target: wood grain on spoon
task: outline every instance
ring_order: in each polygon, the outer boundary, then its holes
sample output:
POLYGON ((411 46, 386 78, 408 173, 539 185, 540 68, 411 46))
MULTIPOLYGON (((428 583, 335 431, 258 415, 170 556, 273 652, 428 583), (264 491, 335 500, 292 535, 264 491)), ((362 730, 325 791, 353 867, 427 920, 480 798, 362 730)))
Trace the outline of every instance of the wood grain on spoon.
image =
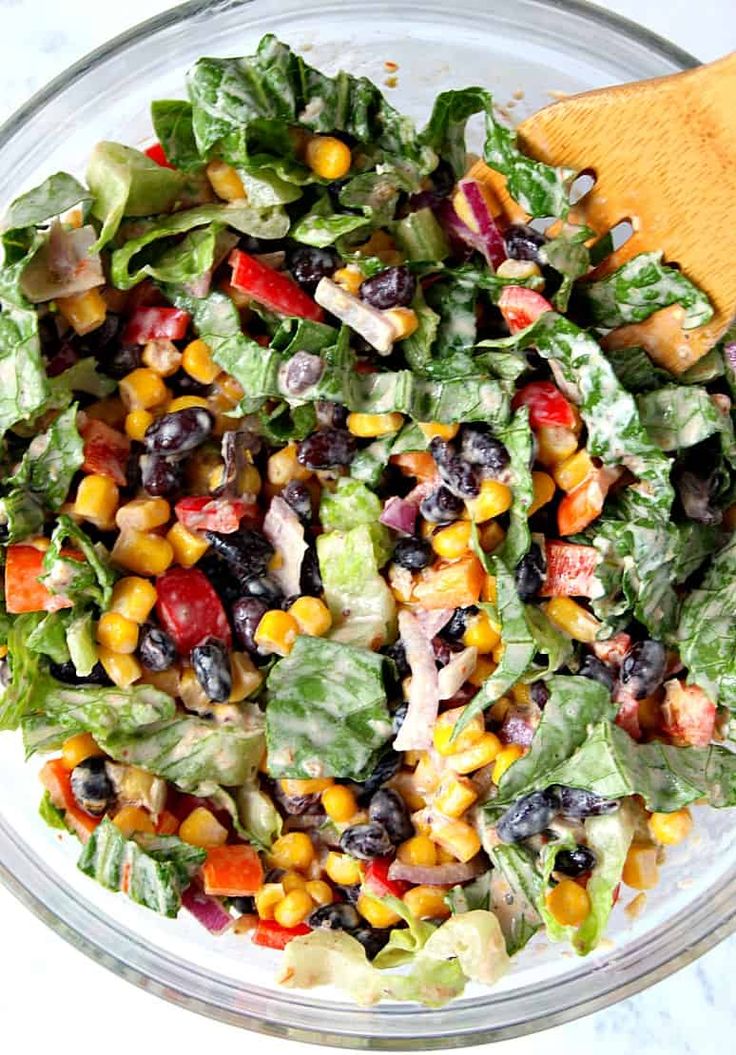
POLYGON ((603 234, 623 219, 631 219, 635 233, 596 270, 596 277, 609 272, 642 251, 664 250, 664 261, 678 263, 684 274, 708 294, 716 314, 705 327, 682 330, 683 309, 676 306, 657 313, 645 322, 623 327, 606 339, 609 346, 643 345, 660 364, 679 374, 707 353, 736 316, 736 52, 716 62, 664 78, 593 91, 560 101, 527 118, 518 128, 519 144, 526 153, 544 162, 595 173, 595 188, 573 209, 574 219, 603 234))

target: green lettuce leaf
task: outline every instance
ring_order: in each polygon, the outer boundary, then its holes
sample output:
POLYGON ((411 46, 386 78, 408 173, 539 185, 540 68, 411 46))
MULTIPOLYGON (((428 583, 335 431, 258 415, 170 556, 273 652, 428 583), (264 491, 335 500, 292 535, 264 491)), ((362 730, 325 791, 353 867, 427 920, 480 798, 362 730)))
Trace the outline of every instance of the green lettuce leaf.
POLYGON ((418 373, 423 373, 432 359, 432 348, 437 337, 440 320, 440 316, 426 302, 420 288, 418 288, 411 306, 416 313, 418 325, 413 334, 403 340, 402 345, 402 352, 407 363, 412 370, 418 373))
POLYGON ((61 215, 80 203, 87 207, 92 199, 85 187, 72 176, 64 172, 60 172, 46 178, 40 185, 21 195, 12 202, 5 217, 5 227, 10 228, 22 228, 43 225, 55 217, 61 215))
POLYGON ((23 489, 13 489, 7 495, 0 499, 0 519, 5 527, 7 534, 4 540, 9 544, 38 534, 44 523, 44 512, 41 502, 34 496, 23 489))
POLYGON ((380 970, 389 969, 411 962, 424 947, 436 929, 436 925, 419 919, 411 912, 400 898, 385 894, 380 899, 387 907, 391 909, 408 925, 404 928, 395 928, 391 930, 388 942, 373 959, 373 965, 380 970))
POLYGON ((14 618, 7 629, 7 643, 11 673, 11 681, 0 698, 0 730, 17 730, 21 721, 32 706, 31 702, 39 670, 41 659, 40 654, 28 648, 28 638, 42 620, 42 613, 28 613, 14 618))
POLYGON ((528 524, 529 512, 533 499, 533 479, 531 473, 534 445, 534 439, 529 425, 528 410, 522 406, 515 413, 510 423, 496 431, 497 438, 505 445, 510 457, 508 469, 510 477, 509 482, 513 495, 512 505, 509 514, 509 526, 500 553, 501 558, 507 566, 513 570, 529 549, 531 538, 528 524))
POLYGON ((606 350, 606 356, 622 386, 630 392, 645 392, 662 386, 672 381, 673 377, 668 371, 656 365, 643 347, 624 347, 622 348, 610 348, 606 350))
POLYGON ((27 641, 27 647, 33 651, 47 655, 55 662, 62 664, 69 660, 70 656, 66 639, 66 631, 70 615, 70 610, 59 612, 47 612, 29 635, 27 641))
POLYGON ((93 621, 91 612, 83 612, 76 616, 72 612, 73 617, 66 630, 66 644, 77 674, 81 676, 86 676, 90 674, 97 662, 97 654, 93 621))
MULTIPOLYGON (((405 173, 399 164, 382 163, 380 171, 365 172, 348 179, 341 189, 339 195, 339 203, 349 208, 360 209, 371 225, 377 227, 389 224, 393 219, 401 191, 411 192, 415 187, 415 181, 410 171, 405 173)), ((378 261, 381 270, 385 265, 378 261)))
POLYGON ((409 261, 423 261, 433 265, 450 255, 450 246, 444 231, 431 208, 426 207, 409 213, 393 225, 392 233, 397 244, 409 261))
POLYGON ((478 297, 478 288, 473 271, 459 272, 432 283, 425 291, 426 304, 440 317, 432 355, 442 358, 450 356, 459 351, 469 351, 476 345, 477 333, 476 305, 478 297))
POLYGON ((730 414, 721 412, 706 389, 694 386, 668 385, 653 391, 641 394, 636 399, 641 421, 652 439, 663 451, 672 451, 692 447, 716 433, 722 433, 727 438, 730 451, 733 455, 733 425, 730 414))
POLYGON ((251 843, 266 852, 270 849, 275 839, 281 835, 282 827, 282 818, 270 797, 259 788, 256 782, 238 788, 236 798, 238 818, 251 843))
POLYGON ((334 620, 330 636, 333 640, 374 649, 394 640, 396 633, 396 605, 391 590, 378 570, 390 557, 389 532, 383 525, 362 523, 346 532, 332 531, 320 535, 317 540, 317 552, 325 599, 334 620))
POLYGON ((463 885, 455 885, 445 896, 445 901, 454 915, 478 909, 488 910, 491 906, 491 883, 492 871, 488 870, 470 882, 463 885))
POLYGON ((6 482, 10 487, 28 492, 41 505, 53 511, 57 510, 67 498, 72 479, 83 463, 83 442, 76 425, 77 407, 75 403, 56 418, 46 431, 34 437, 15 472, 6 482))
POLYGON ((491 878, 491 905, 495 910, 504 934, 508 955, 512 956, 522 949, 540 928, 542 923, 537 907, 542 889, 542 882, 533 853, 524 846, 499 844, 486 847, 493 866, 491 878))
POLYGON ((116 575, 110 565, 104 548, 93 545, 84 531, 68 516, 64 514, 59 517, 52 534, 49 547, 44 555, 43 566, 44 574, 39 578, 52 594, 62 594, 75 602, 96 604, 103 611, 109 607, 116 575), (62 550, 67 541, 86 558, 82 561, 64 556, 62 550))
POLYGON ((590 268, 590 252, 585 244, 595 233, 586 227, 569 227, 553 239, 546 242, 540 250, 540 259, 556 270, 563 276, 563 280, 553 299, 554 306, 560 312, 566 312, 574 282, 586 274, 590 268))
POLYGON ((371 772, 376 754, 391 736, 391 723, 383 680, 383 657, 364 649, 319 638, 299 635, 290 654, 275 665, 269 675, 266 720, 269 775, 273 777, 334 776, 362 780, 371 772))
POLYGON ((63 811, 57 808, 52 802, 48 791, 44 791, 39 807, 39 815, 50 828, 67 831, 63 811))
POLYGON ((154 131, 168 161, 178 170, 189 171, 199 168, 203 163, 199 155, 194 137, 192 122, 192 105, 184 100, 158 100, 151 103, 151 114, 154 131))
POLYGON ((585 819, 586 843, 595 854, 596 862, 587 885, 587 890, 591 904, 590 912, 579 928, 573 940, 574 947, 579 954, 586 955, 597 947, 604 935, 613 905, 614 891, 620 882, 625 861, 634 833, 634 820, 625 802, 616 813, 585 819))
POLYGON ((432 148, 435 154, 450 165, 456 180, 460 179, 467 170, 466 129, 467 121, 472 115, 486 111, 490 106, 490 97, 487 91, 476 87, 470 87, 459 90, 450 90, 441 93, 436 97, 428 123, 421 133, 421 140, 432 148))
POLYGON ((310 212, 304 215, 291 227, 289 234, 295 241, 311 246, 322 248, 335 244, 336 240, 344 235, 364 229, 368 233, 365 217, 354 214, 338 214, 332 208, 329 197, 325 192, 312 206, 310 212))
MULTIPOLYGON (((325 531, 348 531, 361 524, 376 525, 382 510, 382 504, 378 496, 361 482, 349 477, 343 477, 338 480, 335 492, 323 491, 320 503, 319 519, 325 531)), ((386 542, 390 550, 390 544, 387 537, 386 542)))

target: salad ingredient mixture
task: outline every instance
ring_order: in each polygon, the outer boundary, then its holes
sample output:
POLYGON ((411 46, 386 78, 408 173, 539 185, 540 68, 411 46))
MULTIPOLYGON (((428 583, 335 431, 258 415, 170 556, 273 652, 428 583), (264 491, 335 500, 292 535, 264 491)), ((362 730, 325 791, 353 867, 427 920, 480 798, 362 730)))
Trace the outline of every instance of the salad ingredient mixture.
POLYGON ((1 538, 4 569, 0 729, 20 730, 27 756, 43 753, 41 817, 79 837, 81 871, 165 917, 187 911, 214 935, 232 931, 281 954, 280 980, 287 986, 337 985, 362 1004, 385 998, 443 1005, 472 981, 491 986, 538 931, 584 955, 600 944, 617 899, 655 887, 667 848, 688 838, 693 803, 736 806, 736 757, 730 737, 736 698, 734 587, 736 580, 736 459, 732 407, 736 383, 736 332, 679 377, 655 365, 644 347, 621 347, 615 333, 675 304, 689 328, 711 317, 708 298, 655 251, 606 269, 611 239, 572 222, 570 173, 525 158, 482 88, 442 92, 421 132, 365 78, 323 75, 270 35, 249 58, 199 60, 187 76, 188 99, 153 102, 154 144, 145 151, 107 141, 94 147, 84 182, 60 172, 15 200, 7 212, 0 283, 1 538), (486 122, 482 161, 467 155, 464 126, 477 113, 486 122))

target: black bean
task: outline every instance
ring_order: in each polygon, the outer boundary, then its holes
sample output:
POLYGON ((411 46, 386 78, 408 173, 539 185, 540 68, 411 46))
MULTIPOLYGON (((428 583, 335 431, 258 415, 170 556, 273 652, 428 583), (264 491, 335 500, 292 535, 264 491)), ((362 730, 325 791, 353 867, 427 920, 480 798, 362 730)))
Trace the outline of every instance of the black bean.
POLYGON ((203 556, 197 564, 197 568, 205 574, 222 601, 226 609, 230 609, 243 594, 244 590, 242 583, 231 567, 211 551, 203 556))
POLYGON ((138 654, 143 666, 152 671, 159 672, 169 669, 177 659, 177 650, 173 640, 165 631, 158 627, 151 625, 145 625, 141 632, 138 648, 138 654))
POLYGON ((345 902, 339 902, 318 907, 310 914, 307 920, 308 926, 313 929, 341 930, 349 932, 358 929, 361 925, 361 918, 353 905, 345 902))
POLYGON ((462 457, 469 462, 480 466, 484 476, 497 476, 507 468, 510 462, 510 455, 505 445, 491 435, 484 425, 465 425, 462 430, 460 438, 460 452, 462 457))
POLYGON ((368 926, 364 926, 352 932, 351 935, 363 945, 368 959, 372 961, 388 942, 391 932, 390 928, 377 929, 368 926))
POLYGON ((555 857, 555 871, 573 878, 578 877, 590 871, 595 867, 596 859, 595 853, 586 846, 578 844, 573 850, 560 850, 555 857))
POLYGON ((304 553, 300 575, 300 589, 302 594, 314 597, 320 597, 323 592, 323 585, 316 551, 310 546, 304 553))
POLYGON ((216 702, 222 702, 228 699, 232 690, 232 677, 227 649, 219 640, 211 638, 191 649, 190 659, 199 684, 209 700, 216 702))
POLYGON ((547 791, 556 793, 559 804, 559 812, 569 818, 578 819, 612 813, 618 809, 618 801, 606 799, 595 793, 585 789, 557 785, 547 791))
POLYGON ((255 899, 253 897, 245 896, 239 896, 232 899, 232 903, 237 912, 243 915, 250 915, 256 913, 255 899))
POLYGON ((91 355, 99 358, 101 354, 106 352, 117 337, 121 327, 121 319, 119 315, 108 312, 102 325, 85 335, 76 339, 75 344, 82 358, 91 355))
MULTIPOLYGON (((274 552, 272 545, 261 533, 251 528, 241 527, 237 532, 225 534, 206 530, 205 536, 212 546, 214 551, 236 572, 244 576, 262 576, 266 574, 268 563, 274 552)), ((254 592, 247 589, 248 594, 254 592)))
POLYGON ((49 671, 53 677, 65 684, 74 685, 95 685, 108 686, 112 684, 101 663, 96 662, 90 673, 83 676, 78 674, 73 661, 69 660, 62 664, 49 662, 49 671))
POLYGON ((144 441, 147 450, 152 453, 179 456, 194 450, 208 439, 214 424, 214 415, 202 406, 194 406, 171 413, 164 414, 153 422, 146 431, 144 441))
POLYGON ((430 522, 440 524, 447 524, 459 519, 465 507, 463 500, 455 495, 446 486, 440 486, 422 501, 420 508, 421 515, 430 522))
POLYGON ((477 614, 478 610, 474 605, 467 607, 459 607, 455 609, 450 619, 441 632, 442 635, 453 641, 462 638, 467 628, 468 621, 472 616, 477 614))
POLYGON ((334 251, 329 249, 321 249, 305 246, 298 246, 289 253, 288 266, 295 280, 312 293, 322 278, 331 276, 339 265, 339 259, 334 251))
POLYGON ((546 240, 543 234, 524 224, 512 224, 507 227, 503 236, 508 256, 513 259, 531 261, 540 263, 539 249, 544 245, 546 240))
POLYGON ((119 345, 111 355, 100 362, 100 370, 112 378, 119 380, 140 366, 142 361, 142 349, 140 345, 119 345))
POLYGON ((392 736, 396 738, 402 726, 408 712, 408 703, 404 700, 395 710, 392 715, 392 736))
POLYGON ((533 792, 519 799, 505 812, 496 825, 497 834, 503 842, 512 843, 528 838, 539 833, 548 827, 560 810, 559 797, 555 788, 549 788, 544 790, 533 792))
POLYGON ((611 670, 595 656, 591 654, 587 654, 584 658, 579 671, 579 675, 598 682, 606 688, 609 692, 613 691, 615 680, 614 676, 611 670))
POLYGON ((264 602, 272 609, 282 607, 286 601, 283 592, 274 579, 267 575, 248 577, 242 581, 242 586, 247 596, 255 597, 264 602))
POLYGON ((675 481, 677 492, 684 511, 688 518, 701 524, 714 525, 720 523, 723 514, 713 503, 718 484, 718 474, 714 473, 704 478, 694 472, 687 470, 678 474, 675 481))
POLYGON ((71 772, 71 789, 75 800, 83 811, 93 816, 100 816, 105 812, 113 800, 114 794, 113 786, 108 774, 104 757, 95 756, 86 759, 78 764, 71 772))
POLYGON ((268 609, 268 605, 262 600, 256 597, 246 597, 239 598, 232 607, 232 615, 235 632, 239 642, 248 652, 253 653, 259 650, 254 638, 255 631, 261 619, 268 609))
POLYGON ((403 644, 398 641, 384 648, 382 653, 392 660, 396 665, 398 676, 401 681, 411 675, 411 669, 407 662, 405 649, 403 644))
POLYGON ((416 291, 416 279, 406 266, 398 266, 387 268, 374 276, 363 281, 360 287, 359 294, 362 300, 374 307, 380 309, 388 309, 400 306, 410 306, 416 291))
POLYGON ((458 454, 453 446, 436 436, 431 442, 429 449, 437 464, 440 476, 443 482, 452 493, 461 498, 476 498, 480 492, 481 479, 477 468, 458 454))
POLYGON ((177 372, 174 376, 168 379, 168 383, 172 390, 177 395, 191 395, 206 398, 212 393, 213 384, 204 384, 198 381, 182 370, 177 372))
POLYGON ((369 820, 383 826, 393 844, 397 845, 414 835, 414 827, 409 816, 407 808, 401 795, 393 789, 381 788, 372 797, 369 807, 369 820))
POLYGON ((182 472, 180 463, 157 455, 142 455, 139 461, 141 485, 148 495, 158 497, 170 497, 182 488, 182 472))
POLYGON ((335 891, 342 896, 348 904, 352 905, 356 904, 362 893, 362 884, 358 883, 347 885, 335 884, 335 891))
POLYGON ((288 815, 318 814, 323 812, 319 793, 315 793, 300 795, 286 795, 277 784, 272 795, 277 802, 288 815))
POLYGON ((325 401, 317 401, 314 405, 318 426, 328 427, 343 428, 346 426, 348 414, 347 408, 340 404, 335 402, 325 401))
POLYGON ((297 456, 299 463, 312 470, 317 470, 350 465, 355 453, 355 439, 347 430, 335 428, 324 428, 316 431, 298 444, 297 456))
POLYGON ((307 523, 311 523, 312 517, 312 499, 310 491, 306 484, 303 481, 293 480, 286 485, 281 493, 281 497, 300 518, 307 523))
POLYGON ((664 645, 656 640, 648 639, 634 644, 624 657, 621 665, 620 678, 622 684, 637 699, 641 699, 652 694, 662 682, 665 672, 667 659, 664 645))
POLYGON ((283 383, 288 393, 294 396, 300 396, 319 381, 325 369, 325 361, 318 356, 304 351, 298 351, 291 358, 285 366, 283 383))
POLYGON ((414 571, 420 570, 426 567, 432 562, 434 554, 429 540, 416 536, 410 536, 398 540, 393 551, 392 560, 401 567, 414 571))
POLYGON ((530 602, 535 598, 544 581, 546 572, 546 563, 542 549, 538 544, 532 543, 528 552, 518 563, 515 570, 515 580, 517 591, 521 600, 525 602, 530 602))
POLYGON ((377 823, 366 823, 350 826, 344 830, 340 838, 340 846, 343 851, 360 860, 370 860, 377 857, 386 856, 392 852, 392 843, 388 833, 382 825, 377 823))
POLYGON ((544 708, 549 698, 549 691, 546 684, 543 680, 539 679, 530 684, 530 697, 533 703, 540 708, 544 708))
POLYGON ((394 776, 402 764, 402 754, 395 751, 389 746, 382 751, 370 776, 363 782, 358 785, 358 800, 361 806, 367 805, 376 791, 394 776))

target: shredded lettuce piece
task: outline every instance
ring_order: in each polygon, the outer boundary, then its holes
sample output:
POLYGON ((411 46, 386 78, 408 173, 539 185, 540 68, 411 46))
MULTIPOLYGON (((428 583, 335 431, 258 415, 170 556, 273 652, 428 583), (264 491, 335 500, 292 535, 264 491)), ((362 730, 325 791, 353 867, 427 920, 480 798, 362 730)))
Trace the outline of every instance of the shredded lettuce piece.
POLYGON ((33 499, 50 510, 56 511, 67 498, 72 478, 83 463, 83 443, 76 424, 77 408, 75 403, 56 418, 47 430, 34 437, 14 474, 5 481, 8 486, 30 493, 33 499))
POLYGON ((46 178, 40 185, 21 195, 12 202, 5 216, 4 223, 7 228, 22 228, 42 225, 81 203, 85 208, 91 203, 91 195, 81 183, 67 172, 59 172, 46 178))
POLYGON ((51 593, 59 593, 76 602, 97 604, 103 612, 109 606, 116 575, 110 565, 104 548, 93 545, 86 533, 67 515, 63 514, 59 518, 52 534, 49 547, 44 556, 42 581, 51 593), (62 550, 68 540, 84 557, 83 561, 65 556, 62 550))
POLYGON ((154 131, 168 161, 177 169, 184 171, 194 170, 202 166, 203 162, 199 155, 194 136, 192 121, 193 112, 191 104, 183 100, 158 100, 151 103, 151 114, 154 131))
POLYGON ((714 558, 701 585, 690 592, 683 603, 677 634, 677 641, 682 659, 689 672, 689 679, 703 689, 718 704, 736 712, 736 653, 734 649, 736 638, 736 536, 732 538, 714 558))
MULTIPOLYGON (((348 531, 357 526, 362 525, 376 526, 382 509, 382 504, 379 498, 363 483, 350 477, 343 477, 338 480, 335 492, 324 490, 320 502, 319 518, 322 526, 326 531, 348 531)), ((390 552, 390 538, 384 535, 384 542, 387 549, 386 560, 390 552)))
POLYGON ((722 434, 733 463, 734 460, 734 430, 730 413, 720 410, 705 388, 694 386, 668 385, 653 391, 641 394, 637 398, 637 406, 642 423, 652 439, 662 450, 670 452, 692 447, 716 433, 722 434))
POLYGON ((387 561, 391 551, 389 530, 375 521, 371 524, 363 523, 346 532, 330 531, 317 538, 317 553, 325 600, 331 612, 333 621, 330 636, 332 640, 368 648, 377 648, 394 640, 396 633, 396 605, 392 592, 378 569, 387 561))

